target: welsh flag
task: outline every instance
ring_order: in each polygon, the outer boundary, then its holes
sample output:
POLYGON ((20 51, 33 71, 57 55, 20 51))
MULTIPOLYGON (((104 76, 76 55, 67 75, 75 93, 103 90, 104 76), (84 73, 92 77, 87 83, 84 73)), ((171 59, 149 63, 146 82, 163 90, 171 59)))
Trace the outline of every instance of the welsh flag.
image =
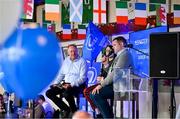
POLYGON ((180 24, 180 4, 174 4, 174 24, 180 24))
POLYGON ((73 38, 72 37, 71 33, 72 35, 71 30, 71 25, 70 24, 66 24, 64 25, 63 26, 63 33, 62 38, 65 39, 69 40, 73 38))
POLYGON ((127 24, 128 22, 128 15, 127 2, 116 1, 116 17, 117 23, 123 24, 127 24))
POLYGON ((60 19, 60 11, 59 4, 59 0, 45 0, 45 18, 46 20, 55 21, 59 21, 60 19))
POLYGON ((169 7, 165 4, 159 4, 161 5, 156 5, 156 25, 159 26, 167 26, 167 7, 169 7))
POLYGON ((78 25, 78 39, 85 39, 86 37, 86 26, 84 25, 78 25))
POLYGON ((165 4, 166 4, 166 0, 149 0, 149 12, 148 16, 153 16, 154 15, 155 17, 156 13, 156 5, 165 4))
POLYGON ((149 3, 162 4, 166 4, 166 0, 149 0, 149 3))
POLYGON ((83 0, 83 16, 82 23, 90 23, 88 22, 93 21, 93 0, 83 0))
POLYGON ((146 7, 146 3, 135 3, 135 24, 138 25, 146 25, 147 23, 147 14, 146 7))
POLYGON ((103 23, 106 24, 106 20, 107 22, 106 17, 106 0, 93 0, 93 23, 98 23, 99 24, 103 23))
POLYGON ((34 0, 23 0, 23 13, 22 18, 25 19, 32 19, 33 18, 34 4, 34 0))
POLYGON ((70 0, 70 21, 73 22, 82 22, 82 18, 83 6, 83 1, 81 0, 70 0))

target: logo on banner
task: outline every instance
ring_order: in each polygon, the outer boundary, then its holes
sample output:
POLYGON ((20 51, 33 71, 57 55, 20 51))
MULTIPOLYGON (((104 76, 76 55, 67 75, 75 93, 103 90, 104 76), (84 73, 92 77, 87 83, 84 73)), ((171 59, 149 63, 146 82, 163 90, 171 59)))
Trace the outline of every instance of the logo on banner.
POLYGON ((88 80, 89 78, 88 83, 89 84, 94 84, 96 82, 97 72, 97 71, 95 67, 89 67, 88 76, 88 80))
POLYGON ((87 40, 86 45, 88 50, 92 50, 95 45, 95 43, 99 40, 91 34, 90 33, 87 37, 87 40))

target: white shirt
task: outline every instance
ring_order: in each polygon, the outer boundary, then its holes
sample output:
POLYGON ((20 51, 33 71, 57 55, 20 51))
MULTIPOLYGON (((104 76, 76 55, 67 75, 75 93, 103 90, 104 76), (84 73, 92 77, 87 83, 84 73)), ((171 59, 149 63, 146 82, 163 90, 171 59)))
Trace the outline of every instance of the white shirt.
POLYGON ((82 58, 79 57, 73 61, 69 58, 71 57, 67 57, 64 61, 62 65, 61 69, 58 75, 55 83, 57 83, 57 84, 61 82, 63 80, 65 80, 66 83, 70 83, 72 87, 75 86, 79 86, 79 85, 84 83, 86 81, 87 77, 87 68, 86 61, 82 58))

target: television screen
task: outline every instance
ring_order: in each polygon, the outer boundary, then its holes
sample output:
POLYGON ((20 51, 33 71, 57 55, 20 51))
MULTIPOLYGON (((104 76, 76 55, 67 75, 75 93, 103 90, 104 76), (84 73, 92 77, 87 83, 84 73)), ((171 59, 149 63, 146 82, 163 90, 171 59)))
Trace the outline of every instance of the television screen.
POLYGON ((132 53, 135 69, 135 74, 142 76, 146 76, 149 77, 149 47, 150 35, 151 33, 160 32, 167 32, 167 27, 165 26, 161 27, 159 27, 145 30, 141 31, 134 32, 130 33, 129 38, 129 43, 132 44, 133 44, 133 49, 131 47, 130 52, 132 53), (135 50, 134 49, 136 49, 143 52, 143 53, 139 52, 135 50), (148 56, 144 55, 147 54, 148 56), (143 54, 144 52, 146 54, 143 54))

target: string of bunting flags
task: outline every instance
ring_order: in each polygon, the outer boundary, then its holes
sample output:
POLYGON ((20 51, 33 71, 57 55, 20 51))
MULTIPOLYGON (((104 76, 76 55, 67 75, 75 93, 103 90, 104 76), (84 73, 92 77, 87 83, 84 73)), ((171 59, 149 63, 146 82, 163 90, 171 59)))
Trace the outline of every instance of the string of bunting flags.
MULTIPOLYGON (((108 0, 45 0, 45 20, 43 20, 43 26, 50 29, 54 29, 55 25, 49 25, 52 23, 56 24, 57 22, 61 22, 61 27, 62 31, 57 32, 57 36, 62 40, 84 39, 86 35, 86 29, 87 25, 91 20, 105 35, 109 35, 118 34, 124 32, 142 30, 158 26, 165 26, 169 25, 170 27, 180 25, 180 4, 173 4, 172 3, 170 7, 166 2, 166 0, 149 0, 149 3, 132 2, 128 0, 115 1, 115 8, 114 13, 110 16, 114 15, 115 21, 112 22, 108 20, 109 14, 108 12, 110 8, 109 5, 112 1, 108 0), (71 27, 73 22, 79 24, 76 28, 71 27), (67 30, 69 36, 66 38, 67 30), (68 25, 69 24, 69 28, 63 26, 68 25), (51 21, 49 23, 45 22, 46 21, 51 21), (81 25, 84 26, 82 29, 81 25)), ((23 19, 33 19, 34 9, 34 0, 31 0, 31 4, 28 0, 24 0, 24 10, 23 19)), ((54 30, 49 30, 52 31, 54 30)))

